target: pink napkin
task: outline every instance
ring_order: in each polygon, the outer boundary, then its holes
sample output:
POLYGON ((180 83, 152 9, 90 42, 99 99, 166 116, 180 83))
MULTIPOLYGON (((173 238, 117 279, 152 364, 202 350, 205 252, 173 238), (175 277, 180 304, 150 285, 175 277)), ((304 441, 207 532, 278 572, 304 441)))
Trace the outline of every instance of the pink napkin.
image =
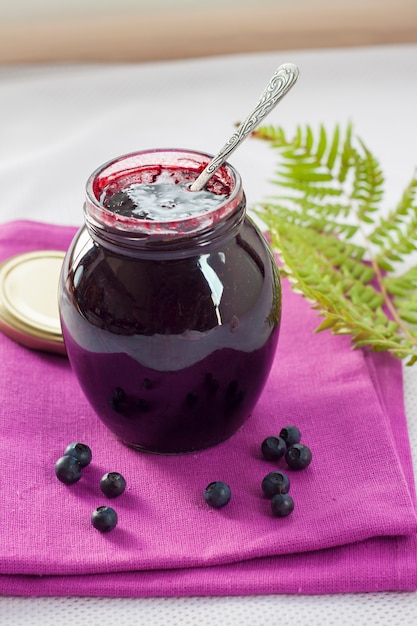
MULTIPOLYGON (((228 441, 212 449, 184 456, 158 456, 138 453, 124 447, 103 426, 88 405, 65 357, 32 351, 0 335, 0 402, 2 468, 0 474, 0 592, 4 594, 38 595, 164 596, 265 594, 270 593, 321 593, 417 589, 416 513, 412 467, 402 396, 401 363, 388 355, 351 350, 349 338, 312 333, 318 321, 315 312, 283 282, 283 315, 279 346, 274 366, 260 401, 246 425, 228 441), (281 519, 272 517, 269 501, 262 495, 261 480, 278 465, 264 460, 259 453, 262 440, 288 424, 297 424, 314 455, 309 469, 289 472, 295 509, 291 516, 281 519), (110 503, 99 491, 99 478, 108 471, 120 471, 129 483, 125 493, 110 504, 118 511, 119 523, 114 531, 102 535, 91 526, 90 514, 98 505, 110 503), (55 478, 54 464, 68 443, 78 440, 90 444, 94 458, 78 483, 66 487, 55 478), (232 488, 232 500, 221 510, 210 509, 203 500, 203 489, 213 480, 225 480, 232 488)), ((44 248, 66 249, 75 229, 30 222, 13 222, 0 226, 0 261, 19 252, 44 248)))

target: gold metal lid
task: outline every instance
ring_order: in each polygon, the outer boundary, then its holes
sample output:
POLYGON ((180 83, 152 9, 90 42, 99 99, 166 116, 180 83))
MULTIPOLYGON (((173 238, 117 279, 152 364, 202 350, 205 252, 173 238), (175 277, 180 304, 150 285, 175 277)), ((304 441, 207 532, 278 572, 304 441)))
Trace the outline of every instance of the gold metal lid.
POLYGON ((58 289, 59 277, 65 253, 61 251, 42 250, 17 255, 8 259, 0 264, 0 330, 19 343, 29 348, 65 354, 65 349, 61 329, 58 304, 58 289))

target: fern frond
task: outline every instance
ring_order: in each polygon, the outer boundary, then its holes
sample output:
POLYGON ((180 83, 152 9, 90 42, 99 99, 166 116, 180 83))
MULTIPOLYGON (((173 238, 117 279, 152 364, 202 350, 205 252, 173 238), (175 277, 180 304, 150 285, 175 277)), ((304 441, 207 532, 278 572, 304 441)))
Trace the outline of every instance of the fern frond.
POLYGON ((371 347, 375 350, 388 350, 398 358, 408 358, 410 364, 417 362, 417 266, 398 276, 391 275, 393 263, 404 260, 417 249, 417 178, 413 178, 395 209, 386 216, 382 215, 381 206, 384 189, 384 176, 378 161, 362 140, 354 136, 352 124, 344 131, 337 125, 330 134, 322 124, 315 134, 310 126, 298 126, 292 139, 280 128, 260 127, 253 135, 269 142, 281 157, 274 182, 284 192, 254 210, 267 226, 275 249, 282 263, 281 273, 288 278, 294 290, 304 295, 322 318, 317 331, 329 330, 335 334, 349 334, 355 348, 371 347))
POLYGON ((253 137, 270 142, 274 147, 280 147, 288 145, 284 129, 281 127, 275 127, 270 125, 266 126, 260 127, 252 132, 252 137, 253 137))
POLYGON ((377 225, 369 235, 370 241, 380 247, 376 257, 377 263, 383 263, 392 270, 392 261, 401 261, 403 257, 411 253, 417 249, 415 238, 415 234, 417 231, 417 179, 415 175, 408 185, 395 209, 389 213, 387 217, 382 217, 377 225))
POLYGON ((351 197, 358 202, 357 217, 358 221, 373 223, 374 219, 371 213, 378 211, 380 202, 383 195, 383 188, 384 178, 378 162, 376 159, 366 147, 362 140, 358 139, 362 149, 362 154, 355 150, 354 153, 354 179, 351 197))

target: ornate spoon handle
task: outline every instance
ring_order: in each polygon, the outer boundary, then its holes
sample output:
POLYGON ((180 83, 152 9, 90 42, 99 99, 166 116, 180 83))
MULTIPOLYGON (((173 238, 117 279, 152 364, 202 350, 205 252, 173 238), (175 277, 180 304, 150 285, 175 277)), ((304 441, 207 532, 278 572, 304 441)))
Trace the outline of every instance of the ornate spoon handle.
POLYGON ((210 162, 190 187, 190 191, 198 191, 204 188, 208 181, 216 171, 227 159, 253 130, 268 114, 275 106, 288 92, 298 79, 299 71, 296 65, 290 63, 286 63, 278 67, 261 96, 255 107, 234 133, 223 147, 210 162))

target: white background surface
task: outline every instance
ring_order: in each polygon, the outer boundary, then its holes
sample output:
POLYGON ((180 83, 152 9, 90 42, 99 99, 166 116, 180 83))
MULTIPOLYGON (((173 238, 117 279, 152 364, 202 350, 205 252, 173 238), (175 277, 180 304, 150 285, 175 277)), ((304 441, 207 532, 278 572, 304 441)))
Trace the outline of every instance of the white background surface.
MULTIPOLYGON (((417 45, 394 47, 270 53, 137 65, 0 67, 0 222, 17 219, 31 219, 63 224, 81 224, 84 184, 91 171, 106 160, 126 152, 155 147, 181 147, 216 152, 234 130, 234 123, 244 118, 278 65, 288 61, 298 64, 302 73, 299 82, 266 122, 283 125, 291 133, 296 124, 346 125, 349 120, 380 161, 387 177, 386 209, 395 204, 417 165, 417 87, 417 45)), ((0 625, 98 624, 209 625, 305 624, 309 626, 417 623, 417 595, 413 593, 383 593, 329 596, 261 596, 241 598, 117 599, 73 598, 22 598, 0 597, 0 625)), ((241 172, 250 207, 274 191, 269 181, 274 169, 274 153, 264 144, 249 139, 231 158, 232 164, 241 172)), ((413 454, 417 459, 417 369, 405 371, 405 397, 413 454)))

